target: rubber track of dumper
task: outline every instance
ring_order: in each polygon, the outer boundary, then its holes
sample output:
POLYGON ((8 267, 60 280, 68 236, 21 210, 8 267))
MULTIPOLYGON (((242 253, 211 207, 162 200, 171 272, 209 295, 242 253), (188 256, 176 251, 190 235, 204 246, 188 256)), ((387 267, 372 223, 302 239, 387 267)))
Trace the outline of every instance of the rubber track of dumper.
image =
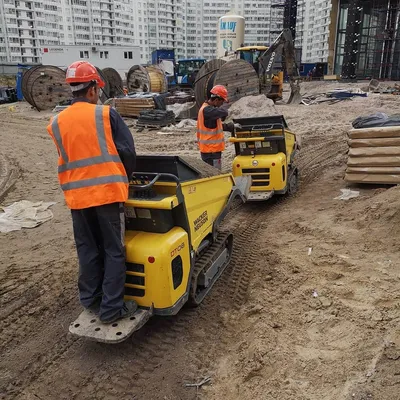
POLYGON ((189 300, 192 305, 198 305, 207 295, 226 267, 229 263, 231 258, 232 251, 230 251, 229 256, 216 276, 214 277, 212 282, 206 290, 202 291, 200 296, 196 294, 197 284, 198 279, 201 272, 202 271, 210 267, 215 259, 220 254, 221 250, 225 249, 225 243, 232 234, 227 232, 223 232, 218 235, 217 239, 205 252, 199 259, 195 264, 194 269, 191 280, 191 285, 189 297, 189 300))

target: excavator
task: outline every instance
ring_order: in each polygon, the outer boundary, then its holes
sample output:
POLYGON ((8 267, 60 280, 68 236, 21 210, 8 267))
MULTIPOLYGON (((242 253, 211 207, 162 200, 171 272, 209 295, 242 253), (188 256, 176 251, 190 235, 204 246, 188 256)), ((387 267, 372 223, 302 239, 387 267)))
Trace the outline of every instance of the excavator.
POLYGON ((288 76, 291 91, 289 99, 287 103, 299 104, 301 100, 299 80, 300 75, 298 66, 296 60, 296 52, 292 36, 290 29, 284 29, 270 47, 266 48, 263 53, 259 52, 262 47, 258 46, 236 49, 237 57, 243 59, 250 61, 258 73, 263 86, 268 88, 267 97, 271 99, 275 102, 282 99, 283 90, 284 72, 288 76), (275 64, 279 56, 281 56, 282 62, 282 71, 275 71, 275 64), (254 54, 261 54, 258 58, 258 63, 254 58, 254 54))

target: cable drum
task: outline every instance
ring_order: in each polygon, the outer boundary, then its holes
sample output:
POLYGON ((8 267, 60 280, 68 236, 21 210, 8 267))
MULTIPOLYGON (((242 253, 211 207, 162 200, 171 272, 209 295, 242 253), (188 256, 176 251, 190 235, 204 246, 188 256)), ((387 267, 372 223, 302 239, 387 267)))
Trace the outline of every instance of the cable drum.
POLYGON ((51 109, 61 102, 71 98, 71 92, 69 86, 65 81, 65 71, 55 66, 43 65, 32 68, 23 76, 22 89, 24 97, 28 103, 35 107, 38 111, 51 109))
POLYGON ((147 69, 150 79, 150 88, 152 92, 159 93, 163 93, 167 92, 168 88, 167 78, 165 73, 162 69, 157 66, 152 65, 154 66, 149 66, 145 68, 147 69))
POLYGON ((216 59, 204 64, 196 78, 195 91, 196 102, 199 107, 206 101, 213 86, 218 85, 222 85, 226 87, 228 91, 228 98, 229 102, 233 102, 245 96, 260 94, 260 84, 258 75, 252 66, 247 61, 239 59, 226 62, 220 59, 216 59))
POLYGON ((122 79, 119 73, 113 68, 107 67, 109 68, 104 68, 102 71, 109 84, 110 89, 109 90, 110 97, 117 97, 121 95, 124 95, 123 88, 123 84, 122 79))
POLYGON ((22 93, 24 98, 29 104, 33 105, 33 101, 30 96, 30 92, 28 89, 28 84, 29 76, 33 73, 35 69, 39 68, 39 66, 31 67, 31 68, 27 70, 24 70, 22 78, 21 87, 22 93))
POLYGON ((162 93, 166 92, 168 88, 166 75, 163 70, 156 66, 151 66, 143 67, 139 65, 134 65, 136 66, 131 67, 127 75, 127 87, 129 93, 134 92, 147 92, 162 93))
POLYGON ((200 107, 208 99, 209 91, 213 86, 215 75, 218 70, 227 62, 220 59, 214 59, 204 64, 199 71, 196 77, 195 85, 194 89, 195 93, 195 97, 197 106, 200 107))
POLYGON ((104 73, 100 68, 96 67, 96 69, 100 77, 103 81, 105 84, 106 85, 102 88, 101 89, 102 92, 100 96, 100 101, 104 104, 107 100, 108 99, 112 97, 110 94, 110 84, 108 80, 106 75, 104 73))

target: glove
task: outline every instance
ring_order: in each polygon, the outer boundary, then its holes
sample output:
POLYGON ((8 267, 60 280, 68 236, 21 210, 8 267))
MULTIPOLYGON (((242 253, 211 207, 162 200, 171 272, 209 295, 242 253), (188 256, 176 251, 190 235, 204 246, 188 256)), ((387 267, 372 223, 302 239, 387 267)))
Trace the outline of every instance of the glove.
POLYGON ((234 123, 234 128, 237 129, 242 129, 242 128, 241 124, 237 123, 234 123))

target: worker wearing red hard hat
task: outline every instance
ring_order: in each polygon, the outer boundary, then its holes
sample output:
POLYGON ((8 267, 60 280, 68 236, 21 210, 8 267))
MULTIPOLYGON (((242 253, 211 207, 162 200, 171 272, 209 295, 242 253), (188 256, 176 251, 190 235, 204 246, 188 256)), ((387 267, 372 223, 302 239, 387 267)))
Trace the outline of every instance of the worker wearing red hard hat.
POLYGON ((225 144, 224 131, 228 131, 233 132, 234 128, 234 124, 232 123, 226 124, 221 121, 228 116, 228 111, 221 107, 225 102, 229 102, 228 97, 228 92, 225 86, 217 85, 212 88, 208 99, 199 110, 197 124, 197 138, 202 160, 211 165, 221 170, 221 166, 222 152, 225 148, 225 144))
POLYGON ((66 73, 66 82, 70 85, 73 97, 72 105, 53 118, 47 129, 54 141, 58 151, 58 177, 68 206, 71 210, 74 234, 79 262, 79 272, 78 285, 81 304, 87 309, 99 315, 100 320, 105 323, 112 323, 121 318, 132 316, 138 307, 134 302, 124 302, 124 289, 126 268, 125 261, 124 234, 124 203, 128 197, 128 181, 135 168, 136 156, 134 144, 131 132, 115 109, 98 104, 100 89, 105 86, 95 67, 88 62, 78 61, 69 66, 66 73))

